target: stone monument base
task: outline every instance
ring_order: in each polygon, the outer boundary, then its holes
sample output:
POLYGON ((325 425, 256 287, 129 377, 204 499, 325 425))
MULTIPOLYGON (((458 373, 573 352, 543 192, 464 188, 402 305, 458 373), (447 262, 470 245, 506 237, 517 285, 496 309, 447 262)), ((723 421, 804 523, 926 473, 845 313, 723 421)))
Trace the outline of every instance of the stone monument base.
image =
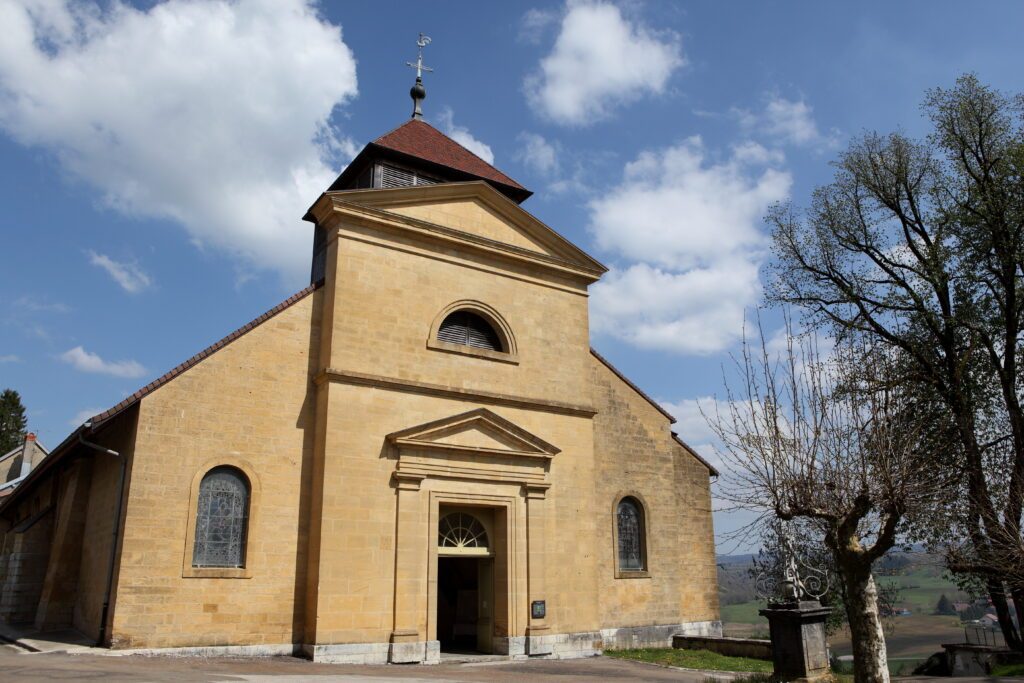
POLYGON ((808 601, 804 600, 781 603, 770 603, 768 608, 758 611, 769 620, 775 677, 782 681, 810 682, 824 680, 830 676, 830 670, 826 638, 825 622, 832 609, 822 606, 818 600, 808 601))

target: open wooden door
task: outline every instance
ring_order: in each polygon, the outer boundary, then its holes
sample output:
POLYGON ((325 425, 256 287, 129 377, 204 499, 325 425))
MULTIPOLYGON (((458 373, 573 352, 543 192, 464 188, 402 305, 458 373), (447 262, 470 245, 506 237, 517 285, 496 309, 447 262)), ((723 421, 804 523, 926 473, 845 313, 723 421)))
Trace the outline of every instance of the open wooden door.
POLYGON ((493 593, 494 583, 493 558, 480 558, 478 562, 478 584, 477 651, 484 653, 492 653, 492 641, 494 625, 494 606, 493 593))

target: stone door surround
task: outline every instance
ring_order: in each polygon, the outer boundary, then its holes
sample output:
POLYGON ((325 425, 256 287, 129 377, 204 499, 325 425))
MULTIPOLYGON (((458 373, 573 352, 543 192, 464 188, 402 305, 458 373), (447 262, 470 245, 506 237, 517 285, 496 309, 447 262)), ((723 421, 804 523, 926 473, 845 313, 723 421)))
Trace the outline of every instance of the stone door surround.
POLYGON ((544 654, 553 606, 549 605, 543 618, 532 618, 530 602, 544 599, 544 535, 549 466, 558 449, 485 408, 479 409, 397 432, 386 438, 397 454, 393 479, 398 496, 396 529, 395 618, 388 660, 394 663, 439 662, 439 645, 436 629, 438 552, 437 537, 442 507, 487 508, 493 520, 490 543, 494 551, 494 649, 501 654, 544 654))

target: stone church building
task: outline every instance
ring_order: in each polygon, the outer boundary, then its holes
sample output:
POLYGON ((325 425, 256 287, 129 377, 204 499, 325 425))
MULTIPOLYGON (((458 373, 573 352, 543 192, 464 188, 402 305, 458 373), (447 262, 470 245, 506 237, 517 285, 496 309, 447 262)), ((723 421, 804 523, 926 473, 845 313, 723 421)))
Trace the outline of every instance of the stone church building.
POLYGON ((444 651, 472 651, 519 656, 586 656, 609 648, 668 645, 673 633, 721 635, 709 485, 715 470, 672 432, 673 418, 589 346, 588 289, 607 269, 521 207, 531 192, 417 117, 368 144, 305 215, 315 232, 310 285, 80 427, 48 455, 0 505, 0 619, 42 630, 73 628, 111 648, 204 648, 245 654, 297 653, 325 662, 436 662, 444 651))

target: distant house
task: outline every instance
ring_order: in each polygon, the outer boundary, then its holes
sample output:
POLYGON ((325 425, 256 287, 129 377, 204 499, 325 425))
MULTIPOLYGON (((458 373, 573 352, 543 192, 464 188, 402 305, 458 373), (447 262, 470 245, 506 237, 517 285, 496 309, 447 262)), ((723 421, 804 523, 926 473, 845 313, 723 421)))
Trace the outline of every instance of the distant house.
POLYGON ((28 432, 23 443, 6 453, 0 456, 0 498, 7 497, 48 454, 50 452, 38 442, 35 434, 28 432))
POLYGON ((981 625, 992 628, 998 627, 999 625, 998 617, 994 614, 989 613, 985 615, 978 619, 978 623, 981 625))
POLYGON ((954 602, 953 605, 954 610, 958 613, 965 611, 971 607, 971 603, 963 602, 954 602))

